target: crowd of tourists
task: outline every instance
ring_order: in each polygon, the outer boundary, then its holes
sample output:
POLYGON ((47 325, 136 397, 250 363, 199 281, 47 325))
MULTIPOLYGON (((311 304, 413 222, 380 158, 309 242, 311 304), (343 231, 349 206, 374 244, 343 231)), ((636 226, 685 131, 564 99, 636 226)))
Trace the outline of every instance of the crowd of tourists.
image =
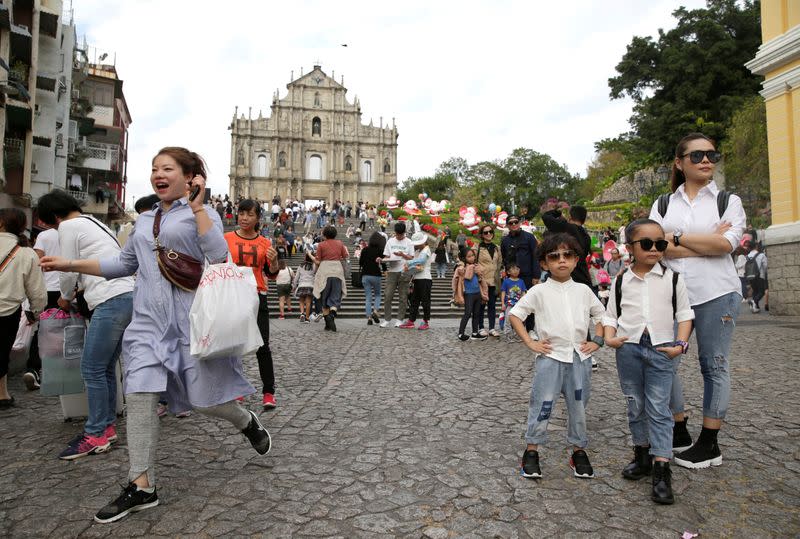
MULTIPOLYGON (((547 428, 559 395, 564 396, 568 417, 567 439, 572 448, 569 464, 577 478, 592 478, 586 417, 595 352, 606 344, 616 350, 616 365, 634 447, 632 460, 621 472, 629 480, 652 476, 651 500, 661 504, 673 504, 671 461, 685 468, 703 468, 723 463, 717 438, 728 408, 731 387, 728 361, 735 322, 742 300, 756 313, 767 298, 767 262, 755 231, 747 231, 740 197, 718 189, 711 176, 721 156, 711 139, 695 132, 678 142, 672 169, 672 191, 655 202, 648 217, 635 220, 619 231, 619 241, 607 260, 593 260, 585 208, 573 205, 566 216, 556 207, 542 213, 545 229, 540 238, 524 228, 522 215, 509 215, 504 237, 491 223, 480 227, 476 243, 460 232, 424 230, 418 220, 378 221, 375 206, 362 202, 307 207, 298 201, 213 198, 207 203, 189 193, 204 192, 206 175, 202 157, 181 147, 165 147, 153 158, 150 182, 155 194, 137 201, 137 225, 122 241, 103 223, 81 212, 80 204, 66 192, 56 190, 38 199, 38 218, 50 228, 40 233, 32 249, 25 247, 26 214, 14 209, 0 209, 0 408, 15 406, 7 387, 9 352, 20 324, 32 323, 48 309, 79 310, 89 319, 80 366, 90 409, 82 433, 67 442, 59 457, 66 460, 107 452, 116 441, 116 364, 122 353, 130 467, 123 492, 95 514, 97 522, 111 522, 158 504, 155 469, 160 417, 167 410, 184 416, 192 410, 230 422, 262 456, 270 451, 271 437, 256 413, 240 405, 244 396, 257 392, 244 373, 241 356, 196 361, 189 352, 189 312, 196 290, 172 279, 157 253, 161 248, 187 260, 225 261, 253 269, 258 297, 257 326, 264 344, 256 350, 263 410, 277 407, 267 294, 271 280, 278 294, 279 319, 290 315, 294 299, 300 324, 325 320, 324 330, 337 332, 336 319, 347 292, 352 248, 365 294, 364 316, 368 325, 423 330, 430 329, 432 280, 444 278, 451 267, 452 304, 463 308, 456 338, 462 342, 502 337, 522 342, 536 357, 520 475, 541 478, 540 451, 547 441, 547 428), (704 388, 701 432, 695 440, 690 436, 678 366, 694 331, 704 388), (359 220, 339 237, 347 218, 359 220), (224 234, 223 222, 236 227, 224 234), (371 234, 362 239, 369 222, 371 234)), ((39 388, 41 363, 33 346, 23 379, 30 390, 39 388)), ((606 230, 604 240, 618 237, 613 230, 606 230)))

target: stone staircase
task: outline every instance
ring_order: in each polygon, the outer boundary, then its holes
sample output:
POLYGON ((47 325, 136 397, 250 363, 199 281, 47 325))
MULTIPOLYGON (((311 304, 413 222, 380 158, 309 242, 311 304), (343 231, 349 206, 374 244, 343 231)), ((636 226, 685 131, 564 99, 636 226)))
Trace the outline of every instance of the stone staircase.
MULTIPOLYGON (((451 263, 445 278, 439 279, 435 278, 435 265, 432 269, 433 279, 431 297, 431 319, 454 318, 460 318, 462 311, 461 307, 452 307, 450 301, 452 296, 451 283, 453 268, 451 263)), ((365 309, 365 293, 363 288, 353 286, 353 276, 349 275, 347 279, 347 295, 343 300, 341 308, 338 312, 338 318, 366 318, 365 309)), ((341 239, 351 253, 355 250, 352 245, 352 239, 343 237, 350 224, 358 225, 358 219, 346 219, 345 225, 336 225, 339 232, 337 239, 341 239)), ((279 316, 278 299, 274 283, 270 283, 268 293, 271 319, 279 316)), ((303 262, 303 253, 296 253, 287 260, 288 266, 294 270, 303 262)), ((299 318, 299 301, 292 297, 292 311, 285 313, 287 318, 299 318)), ((351 255, 350 264, 352 273, 359 273, 358 259, 351 255)), ((374 230, 368 227, 362 235, 367 240, 374 230)), ((397 299, 395 299, 394 316, 398 317, 397 299)), ((383 297, 379 316, 383 317, 383 297)), ((226 233, 236 227, 225 226, 226 233)), ((422 320, 421 306, 417 319, 422 320)), ((302 235, 302 227, 297 225, 296 230, 300 229, 302 235)), ((383 284, 385 294, 385 278, 383 284)))

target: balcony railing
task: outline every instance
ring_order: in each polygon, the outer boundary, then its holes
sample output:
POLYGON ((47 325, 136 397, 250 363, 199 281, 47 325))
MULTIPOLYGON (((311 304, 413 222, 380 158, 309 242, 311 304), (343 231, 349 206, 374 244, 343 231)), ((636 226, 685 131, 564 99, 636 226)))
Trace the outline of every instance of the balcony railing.
POLYGON ((24 162, 25 148, 24 140, 6 137, 4 143, 4 164, 6 169, 22 167, 24 162))
POLYGON ((111 171, 119 171, 119 145, 91 142, 87 142, 83 147, 84 158, 81 166, 88 168, 111 171))

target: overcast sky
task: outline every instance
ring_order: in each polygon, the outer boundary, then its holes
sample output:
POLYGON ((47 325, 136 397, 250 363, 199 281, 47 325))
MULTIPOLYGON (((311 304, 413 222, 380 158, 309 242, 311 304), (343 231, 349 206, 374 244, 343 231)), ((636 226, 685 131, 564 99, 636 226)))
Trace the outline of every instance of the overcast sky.
POLYGON ((215 192, 227 192, 230 155, 230 124, 235 106, 246 114, 249 106, 256 118, 260 108, 266 117, 274 90, 284 98, 292 70, 296 79, 320 60, 324 72, 343 78, 349 101, 360 98, 364 123, 395 120, 399 131, 398 180, 431 174, 442 161, 457 155, 472 163, 506 157, 515 148, 524 147, 548 154, 582 176, 593 156, 593 142, 627 130, 632 104, 626 100, 609 101, 607 84, 633 35, 656 35, 659 28, 673 28, 672 11, 679 6, 703 7, 702 0, 570 0, 558 2, 484 0, 480 1, 274 1, 146 0, 128 1, 74 0, 74 16, 79 36, 85 35, 90 45, 113 54, 133 120, 130 132, 128 175, 128 200, 151 193, 149 182, 150 162, 157 149, 166 145, 183 145, 206 157, 210 170, 210 185, 215 192))

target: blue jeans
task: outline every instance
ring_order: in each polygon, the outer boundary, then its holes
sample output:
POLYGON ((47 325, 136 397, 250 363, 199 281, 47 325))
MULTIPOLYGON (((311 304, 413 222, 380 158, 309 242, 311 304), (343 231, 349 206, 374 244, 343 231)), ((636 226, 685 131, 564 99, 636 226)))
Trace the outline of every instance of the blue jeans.
MULTIPOLYGON (((741 297, 738 292, 732 292, 702 304, 691 306, 695 314, 694 327, 698 348, 698 357, 704 382, 703 416, 716 419, 724 419, 728 408, 730 397, 730 374, 728 361, 735 324, 741 301, 741 297)), ((673 359, 674 374, 670 408, 674 414, 685 412, 685 404, 681 383, 677 373, 680 362, 679 356, 673 359)))
POLYGON ((479 329, 484 329, 484 312, 488 312, 488 326, 490 330, 495 328, 497 294, 497 286, 488 286, 488 300, 486 304, 481 303, 478 312, 478 321, 479 329))
POLYGON ((573 354, 573 363, 561 362, 542 355, 537 356, 535 370, 529 404, 528 423, 525 438, 527 444, 543 444, 547 442, 547 426, 559 394, 564 395, 568 413, 567 441, 574 446, 584 448, 588 445, 585 411, 590 396, 591 382, 591 359, 581 360, 577 353, 573 354))
POLYGON ((438 262, 440 263, 436 263, 436 268, 437 278, 444 278, 446 274, 448 266, 447 262, 438 262))
POLYGON ((380 312, 382 291, 381 286, 381 276, 362 275, 362 283, 365 293, 366 298, 365 303, 365 312, 367 317, 370 317, 373 312, 378 313, 380 312))
POLYGON ((666 458, 672 458, 672 438, 674 422, 669 406, 673 375, 673 362, 663 353, 656 351, 651 343, 649 335, 644 334, 638 344, 632 342, 623 344, 616 352, 616 360, 621 389, 627 401, 627 413, 633 444, 639 446, 650 446, 649 455, 666 458))
POLYGON ((95 307, 86 335, 83 353, 81 359, 81 372, 88 398, 88 417, 84 427, 85 432, 94 436, 102 436, 107 426, 115 422, 117 393, 116 367, 120 352, 123 334, 132 317, 132 292, 127 292, 111 298, 95 307))

